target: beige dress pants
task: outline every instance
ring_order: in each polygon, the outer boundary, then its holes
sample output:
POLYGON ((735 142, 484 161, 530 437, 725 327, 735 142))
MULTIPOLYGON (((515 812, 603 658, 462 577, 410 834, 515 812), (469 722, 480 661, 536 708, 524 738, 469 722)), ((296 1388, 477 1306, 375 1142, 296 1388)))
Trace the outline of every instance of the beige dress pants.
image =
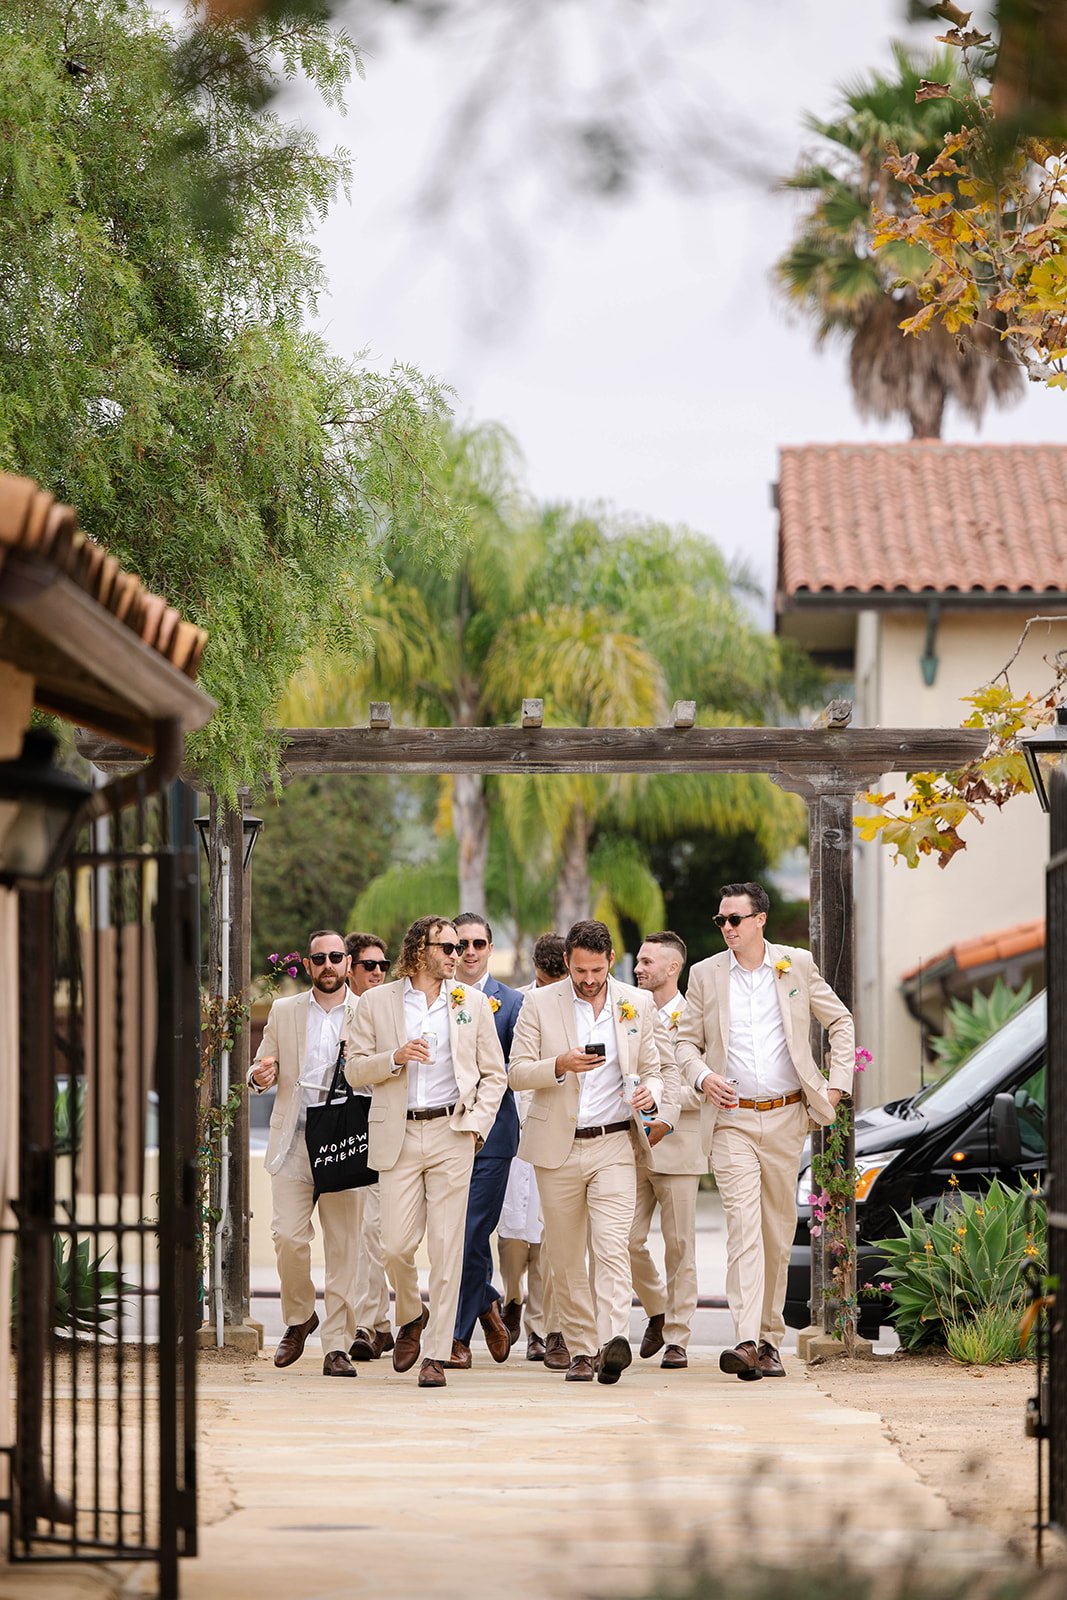
POLYGON ((614 1336, 629 1338, 632 1296, 628 1240, 634 1217, 636 1160, 628 1131, 621 1131, 589 1139, 575 1139, 568 1157, 559 1168, 536 1168, 556 1303, 562 1332, 572 1357, 593 1355, 614 1336), (587 1240, 596 1277, 596 1306, 595 1311, 587 1253, 587 1240))
POLYGON ((389 1289, 385 1271, 381 1237, 380 1189, 378 1183, 354 1191, 356 1198, 357 1255, 354 1308, 357 1327, 369 1331, 389 1332, 389 1289))
POLYGON ((448 1116, 427 1121, 407 1121, 400 1155, 394 1167, 379 1173, 381 1232, 385 1269, 395 1294, 395 1313, 398 1327, 417 1320, 423 1313, 415 1257, 419 1245, 425 1235, 429 1257, 429 1319, 421 1343, 422 1358, 443 1362, 450 1359, 460 1289, 467 1204, 476 1141, 474 1133, 453 1131, 448 1116))
MULTIPOLYGON (((311 1169, 303 1139, 299 1134, 279 1171, 272 1175, 272 1234, 281 1289, 281 1312, 286 1327, 308 1321, 317 1303, 311 1272, 312 1214, 316 1206, 311 1169)), ((347 1353, 356 1331, 355 1300, 357 1205, 357 1190, 321 1194, 317 1203, 325 1261, 324 1310, 320 1330, 323 1354, 340 1351, 347 1353)))
POLYGON ((522 1303, 524 1296, 523 1280, 525 1275, 525 1329, 528 1336, 534 1334, 544 1341, 548 1332, 559 1332, 547 1254, 544 1243, 534 1244, 521 1239, 498 1236, 498 1251, 503 1288, 503 1304, 522 1303))
POLYGON ((735 1326, 737 1343, 765 1341, 778 1350, 786 1330, 783 1315, 790 1250, 796 1228, 796 1187, 803 1144, 809 1128, 804 1101, 767 1112, 740 1109, 717 1116, 712 1141, 712 1164, 727 1223, 727 1298, 735 1326))
POLYGON ((637 1171, 635 1218, 628 1242, 633 1284, 646 1316, 664 1315, 664 1343, 687 1348, 698 1297, 695 1243, 696 1209, 699 1175, 660 1174, 644 1168, 637 1171), (665 1282, 661 1277, 646 1243, 657 1204, 659 1208, 664 1245, 665 1282))

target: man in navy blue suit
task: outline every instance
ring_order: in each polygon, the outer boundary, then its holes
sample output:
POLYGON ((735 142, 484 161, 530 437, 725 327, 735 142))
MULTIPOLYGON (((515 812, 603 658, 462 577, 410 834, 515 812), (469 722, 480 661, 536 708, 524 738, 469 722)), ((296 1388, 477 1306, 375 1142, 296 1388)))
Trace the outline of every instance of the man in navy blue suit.
MULTIPOLYGON (((499 1221, 512 1160, 518 1148, 519 1122, 513 1092, 507 1088, 489 1136, 474 1158, 467 1210, 460 1296, 449 1368, 462 1370, 471 1367, 470 1343, 476 1321, 480 1323, 490 1354, 495 1362, 505 1362, 514 1341, 501 1316, 500 1294, 492 1282, 491 1236, 499 1221)), ((482 988, 494 1011, 494 1021, 506 1062, 509 1058, 514 1027, 524 996, 497 981, 487 971, 493 947, 491 929, 483 916, 466 911, 452 920, 458 935, 459 958, 456 977, 466 985, 482 988)))

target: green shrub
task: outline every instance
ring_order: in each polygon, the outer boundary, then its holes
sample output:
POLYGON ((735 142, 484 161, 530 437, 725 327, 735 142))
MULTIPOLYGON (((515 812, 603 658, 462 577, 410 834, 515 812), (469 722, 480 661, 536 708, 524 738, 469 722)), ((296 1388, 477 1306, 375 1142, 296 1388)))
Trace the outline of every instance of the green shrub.
MULTIPOLYGON (((82 1239, 73 1252, 63 1238, 56 1236, 54 1240, 54 1297, 51 1324, 53 1330, 74 1335, 81 1333, 104 1334, 120 1312, 122 1297, 136 1292, 136 1286, 122 1280, 117 1272, 101 1270, 108 1251, 91 1258, 89 1238, 82 1239)), ((16 1257, 11 1286, 11 1312, 13 1320, 17 1309, 19 1286, 18 1262, 16 1257)))
POLYGON ((948 1354, 963 1365, 998 1365, 1021 1359, 1023 1354, 1020 1341, 1020 1308, 1016 1303, 984 1305, 974 1315, 959 1321, 946 1321, 945 1326, 945 1342, 948 1354))
POLYGON ((942 1068, 948 1071, 955 1067, 996 1032, 1029 1001, 1033 987, 1030 979, 1017 991, 1012 991, 999 976, 989 996, 976 990, 969 1003, 954 999, 947 1008, 945 1019, 949 1030, 944 1036, 933 1040, 931 1046, 942 1068))
POLYGON ((1025 1297, 1024 1273, 1030 1262, 1044 1263, 1046 1247, 1045 1208, 1030 1188, 1008 1189, 994 1178, 984 1195, 962 1192, 951 1179, 952 1193, 939 1199, 931 1218, 913 1204, 909 1220, 899 1218, 902 1236, 875 1242, 887 1264, 881 1275, 891 1284, 891 1320, 905 1349, 914 1349, 927 1342, 947 1343, 948 1327, 960 1328, 991 1307, 1021 1308, 1025 1297))

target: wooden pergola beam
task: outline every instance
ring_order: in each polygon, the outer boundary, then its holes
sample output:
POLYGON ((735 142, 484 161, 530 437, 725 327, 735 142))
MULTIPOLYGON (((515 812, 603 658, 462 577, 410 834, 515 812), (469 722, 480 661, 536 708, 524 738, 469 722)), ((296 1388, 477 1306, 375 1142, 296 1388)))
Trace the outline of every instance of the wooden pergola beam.
POLYGON ((952 770, 981 755, 987 741, 984 732, 966 729, 802 728, 608 728, 478 727, 408 728, 396 727, 283 729, 282 772, 291 777, 329 772, 350 774, 393 773, 602 773, 761 772, 793 779, 816 778, 820 789, 837 788, 851 793, 889 771, 952 770))

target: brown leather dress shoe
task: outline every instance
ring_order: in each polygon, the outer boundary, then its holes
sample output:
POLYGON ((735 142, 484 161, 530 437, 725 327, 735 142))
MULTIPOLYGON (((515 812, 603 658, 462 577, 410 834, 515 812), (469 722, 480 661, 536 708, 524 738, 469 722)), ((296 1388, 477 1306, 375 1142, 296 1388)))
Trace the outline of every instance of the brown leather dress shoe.
POLYGON ((326 1354, 323 1364, 323 1374, 328 1376, 357 1377, 358 1373, 347 1355, 342 1351, 334 1351, 326 1354))
POLYGON ((380 1359, 381 1355, 394 1349, 394 1340, 390 1330, 372 1330, 357 1328, 355 1338, 348 1352, 351 1359, 357 1361, 380 1359))
POLYGON ((664 1314, 658 1314, 649 1318, 640 1347, 640 1355, 642 1359, 649 1359, 664 1347, 663 1329, 665 1319, 664 1314))
POLYGON ((570 1355, 562 1333, 557 1331, 548 1333, 546 1338, 544 1362, 546 1369, 554 1371, 567 1371, 570 1365, 570 1355))
POLYGON ((472 1365, 472 1355, 470 1346, 466 1345, 454 1337, 452 1345, 451 1358, 446 1362, 441 1364, 447 1370, 469 1370, 472 1365))
POLYGON ((394 1370, 398 1372, 404 1372, 410 1369, 419 1357, 421 1344, 421 1334, 429 1319, 428 1309, 424 1306, 420 1317, 399 1327, 392 1355, 394 1370))
POLYGON ((592 1381, 594 1374, 594 1362, 592 1357, 580 1355, 573 1358, 569 1363, 564 1381, 592 1381))
POLYGON ((418 1387, 442 1387, 446 1385, 446 1379, 443 1364, 437 1361, 426 1359, 422 1364, 418 1378, 418 1387))
POLYGON ((672 1369, 681 1369, 689 1367, 686 1350, 678 1345, 668 1344, 665 1349, 663 1357, 660 1364, 661 1368, 672 1369))
POLYGON ((785 1370, 778 1351, 767 1342, 761 1342, 758 1349, 758 1364, 760 1371, 764 1377, 772 1377, 785 1376, 785 1370))
POLYGON ((528 1337, 526 1355, 527 1361, 544 1362, 546 1358, 546 1344, 537 1334, 531 1333, 528 1337))
POLYGON ((632 1355, 629 1343, 623 1336, 616 1336, 601 1348, 596 1362, 598 1383, 611 1384, 618 1382, 622 1372, 631 1364, 632 1355))
POLYGON ((313 1311, 312 1315, 304 1323, 287 1327, 277 1346, 273 1364, 280 1369, 286 1367, 297 1361, 302 1354, 307 1338, 318 1326, 317 1313, 313 1311))
POLYGON ((755 1342, 745 1341, 730 1349, 724 1350, 720 1355, 719 1362, 720 1370, 744 1380, 754 1380, 762 1378, 763 1373, 760 1369, 755 1342))
POLYGON ((508 1302, 501 1310, 501 1319, 508 1331, 512 1346, 517 1342, 521 1332, 522 1304, 518 1302, 508 1302))
POLYGON ((513 1341, 501 1317, 499 1301, 494 1301, 488 1310, 482 1313, 478 1318, 490 1355, 495 1362, 502 1363, 508 1359, 513 1341))

